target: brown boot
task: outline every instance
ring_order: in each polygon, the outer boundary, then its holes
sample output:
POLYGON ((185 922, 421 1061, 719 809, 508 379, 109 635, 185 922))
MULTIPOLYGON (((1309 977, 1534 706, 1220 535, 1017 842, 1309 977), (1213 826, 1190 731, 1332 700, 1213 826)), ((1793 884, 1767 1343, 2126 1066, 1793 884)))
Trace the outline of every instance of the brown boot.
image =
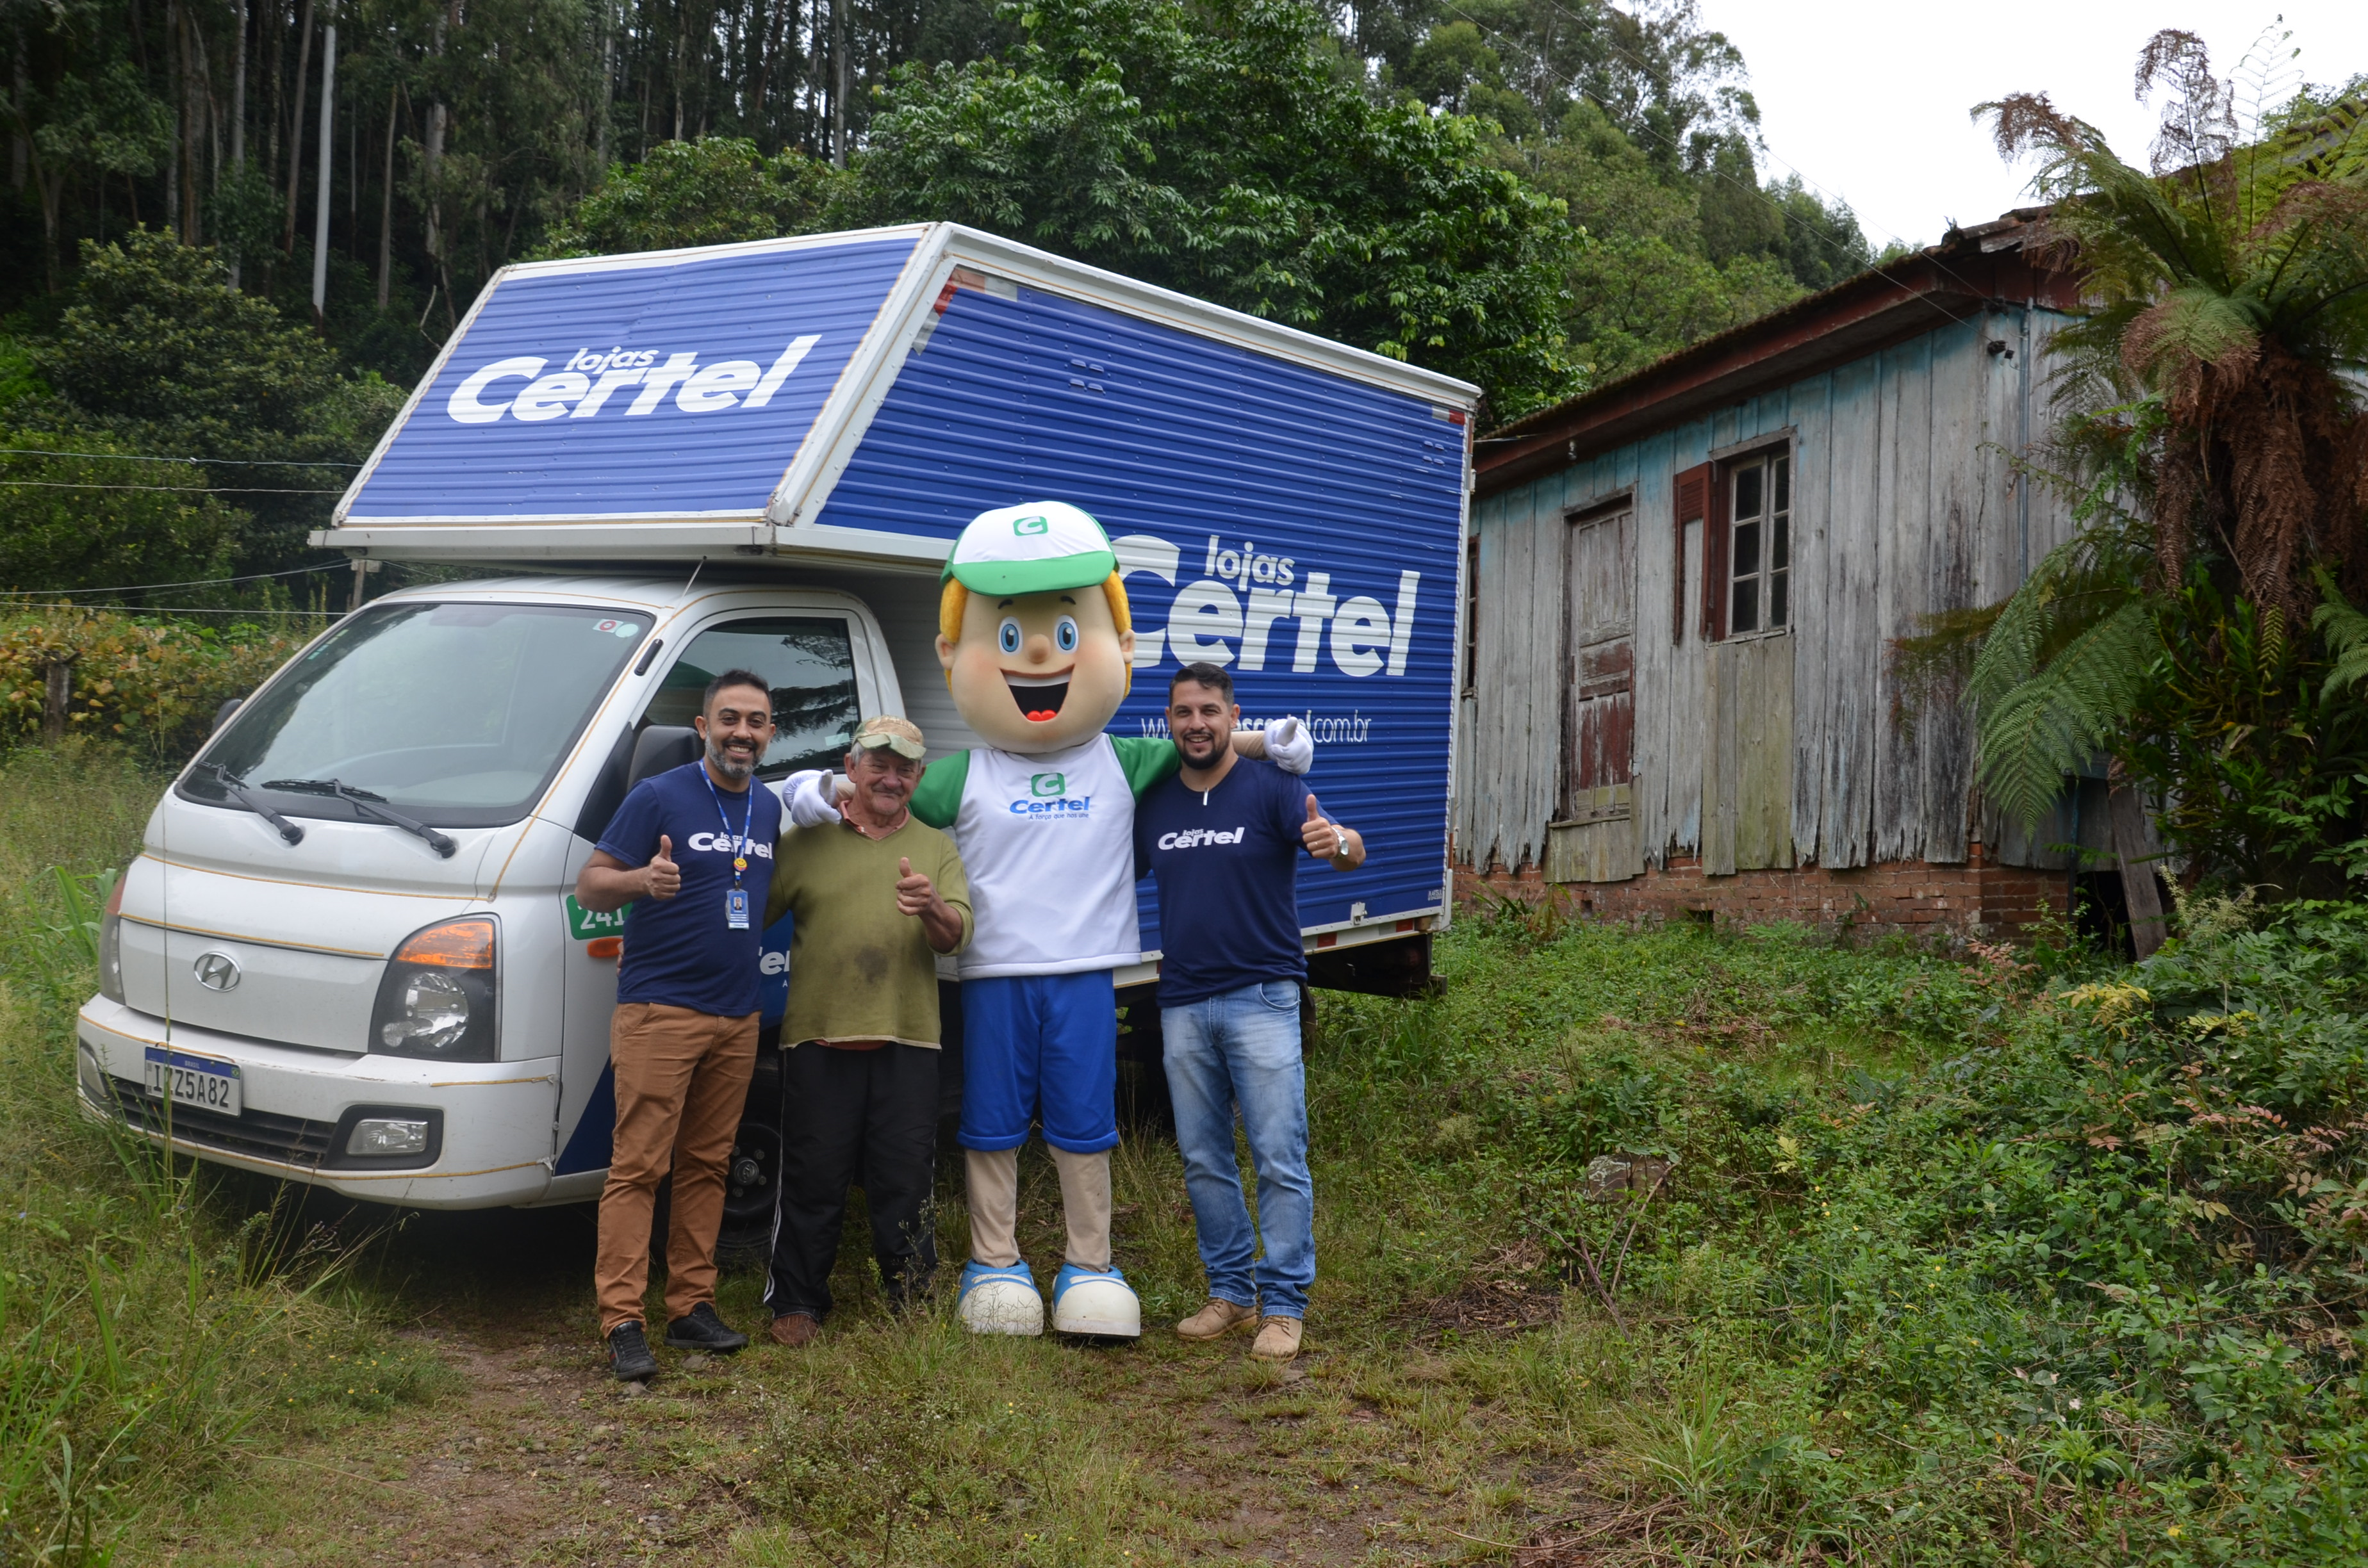
POLYGON ((802 1348, 818 1337, 820 1331, 818 1320, 812 1314, 801 1312, 794 1312, 773 1318, 768 1334, 774 1343, 791 1348, 802 1348))
POLYGON ((1281 1362, 1291 1361, 1300 1352, 1303 1331, 1302 1319, 1269 1314, 1260 1323, 1258 1331, 1249 1354, 1253 1358, 1281 1362))
POLYGON ((1200 1312, 1178 1323, 1176 1331, 1180 1337, 1189 1341, 1208 1341, 1255 1324, 1258 1315, 1254 1308, 1212 1297, 1200 1312))

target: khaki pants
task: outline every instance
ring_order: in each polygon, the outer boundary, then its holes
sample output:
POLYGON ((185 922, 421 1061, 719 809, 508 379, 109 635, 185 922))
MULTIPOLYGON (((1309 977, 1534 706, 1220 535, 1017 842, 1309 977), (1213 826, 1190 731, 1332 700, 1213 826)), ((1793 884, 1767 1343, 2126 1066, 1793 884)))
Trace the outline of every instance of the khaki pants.
POLYGON ((643 1319, 656 1187, 672 1171, 666 1307, 669 1323, 713 1298, 717 1272, 714 1257, 724 1198, 726 1168, 755 1065, 758 1017, 722 1017, 672 1006, 636 1003, 617 1006, 610 1028, 616 1106, 613 1153, 598 1210, 596 1282, 602 1333, 643 1319))

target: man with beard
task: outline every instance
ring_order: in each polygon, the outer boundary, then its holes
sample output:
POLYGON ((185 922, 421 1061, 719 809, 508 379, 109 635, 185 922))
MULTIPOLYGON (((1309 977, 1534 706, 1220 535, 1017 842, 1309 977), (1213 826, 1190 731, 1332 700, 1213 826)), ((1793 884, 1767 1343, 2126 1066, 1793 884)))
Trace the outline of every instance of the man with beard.
POLYGON ((645 1380, 658 1369, 643 1327, 655 1187, 670 1170, 673 1177, 666 1261, 667 1345, 711 1353, 736 1351, 749 1341, 720 1320, 713 1303, 726 1166, 754 1067, 759 1018, 759 932, 781 812, 779 797, 754 778, 774 732, 771 694, 759 675, 729 669, 709 682, 694 725, 706 745, 703 759, 643 780, 625 799, 578 879, 575 896, 585 909, 605 913, 629 904, 610 1037, 616 1113, 613 1150, 598 1213, 595 1289, 613 1374, 621 1381, 645 1380))
POLYGON ((1212 664, 1191 663, 1172 677, 1167 722, 1180 755, 1180 770, 1143 795, 1134 816, 1138 870, 1157 876, 1162 957, 1158 987, 1167 1074, 1210 1300, 1177 1327, 1180 1337, 1201 1342, 1257 1325, 1252 1357, 1286 1362, 1299 1353, 1306 1299, 1315 1277, 1312 1188, 1301 1043, 1300 994, 1306 971, 1297 909, 1296 879, 1302 851, 1344 871, 1364 862, 1362 838, 1327 819, 1302 779, 1235 753, 1231 742, 1239 716, 1230 676, 1212 664), (1234 1131, 1237 1108, 1258 1176, 1258 1222, 1253 1230, 1239 1180, 1234 1131))

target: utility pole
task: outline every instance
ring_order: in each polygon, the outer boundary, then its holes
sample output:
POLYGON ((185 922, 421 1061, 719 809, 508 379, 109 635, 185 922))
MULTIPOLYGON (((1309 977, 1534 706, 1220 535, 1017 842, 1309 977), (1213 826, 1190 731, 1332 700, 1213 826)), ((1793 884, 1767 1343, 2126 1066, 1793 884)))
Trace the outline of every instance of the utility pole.
POLYGON ((327 10, 324 32, 319 138, 319 159, 312 295, 316 328, 324 324, 324 312, 333 164, 334 93, 337 44, 334 7, 327 10))

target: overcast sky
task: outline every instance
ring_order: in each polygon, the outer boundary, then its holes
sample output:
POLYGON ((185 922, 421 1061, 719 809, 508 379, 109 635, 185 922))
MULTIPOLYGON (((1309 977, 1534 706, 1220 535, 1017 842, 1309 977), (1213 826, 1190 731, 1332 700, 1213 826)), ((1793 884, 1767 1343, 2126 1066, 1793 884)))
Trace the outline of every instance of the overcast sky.
POLYGON ((2285 4, 2134 4, 2127 0, 1998 0, 1980 7, 1880 0, 1816 0, 1782 6, 1765 0, 1700 0, 1704 25, 1726 33, 1745 54, 1775 177, 1797 171, 1811 185, 1849 200, 1876 249, 1894 239, 1935 243, 1952 220, 1973 224, 2024 202, 2029 170, 2008 167, 1967 113, 1972 105, 2020 90, 2045 91, 2058 107, 2103 128, 2120 155, 2142 166, 2160 112, 2135 101, 2132 82, 2136 54, 2150 33, 2167 25, 2196 31, 2209 43, 2214 73, 2226 79, 2280 15, 2301 58, 2283 67, 2293 79, 2328 85, 2368 69, 2368 0, 2285 0, 2285 4))

